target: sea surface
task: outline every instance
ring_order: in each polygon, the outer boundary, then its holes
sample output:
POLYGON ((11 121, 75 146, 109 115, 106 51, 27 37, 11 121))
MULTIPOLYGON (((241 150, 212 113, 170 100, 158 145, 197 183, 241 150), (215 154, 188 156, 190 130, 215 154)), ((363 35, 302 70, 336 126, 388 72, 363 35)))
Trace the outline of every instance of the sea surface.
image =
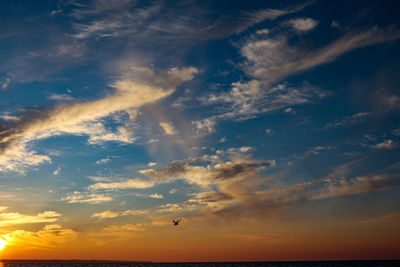
POLYGON ((204 267, 208 266, 223 267, 248 267, 255 266, 278 267, 302 267, 307 266, 316 267, 335 266, 333 267, 350 266, 354 267, 385 266, 393 266, 400 267, 400 260, 392 261, 322 261, 276 262, 194 262, 196 263, 186 262, 174 263, 170 262, 166 263, 158 262, 124 262, 102 261, 82 261, 78 260, 74 261, 62 261, 64 260, 56 261, 24 260, 0 260, 0 267, 76 267, 151 267, 171 267, 175 266, 182 267, 204 267))

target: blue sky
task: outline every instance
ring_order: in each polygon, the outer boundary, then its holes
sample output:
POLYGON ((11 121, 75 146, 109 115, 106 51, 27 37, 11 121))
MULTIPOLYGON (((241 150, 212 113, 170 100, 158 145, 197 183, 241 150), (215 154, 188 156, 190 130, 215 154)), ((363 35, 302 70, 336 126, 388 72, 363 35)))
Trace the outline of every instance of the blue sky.
MULTIPOLYGON (((136 233, 131 238, 147 231, 154 233, 173 217, 182 217, 188 223, 207 224, 207 220, 218 223, 252 219, 258 230, 266 219, 279 218, 289 224, 307 214, 313 222, 328 219, 371 224, 369 231, 376 228, 375 222, 399 220, 398 182, 400 169, 399 154, 400 128, 399 111, 400 27, 398 18, 399 4, 395 1, 242 1, 233 3, 229 1, 77 1, 66 1, 11 1, 2 3, 0 38, 0 177, 2 232, 16 246, 22 242, 22 235, 43 234, 41 241, 44 245, 94 239, 103 245, 104 236, 95 236, 96 231, 108 231, 118 237, 121 232, 136 233), (48 237, 53 229, 61 229, 65 235, 57 242, 48 237)), ((248 230, 234 228, 243 234, 248 230)))

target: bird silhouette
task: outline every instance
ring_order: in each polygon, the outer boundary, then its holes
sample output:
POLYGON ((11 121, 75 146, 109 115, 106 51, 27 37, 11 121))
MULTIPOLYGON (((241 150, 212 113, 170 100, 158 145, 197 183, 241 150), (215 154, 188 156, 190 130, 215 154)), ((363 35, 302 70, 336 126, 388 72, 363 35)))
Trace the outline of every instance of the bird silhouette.
POLYGON ((178 223, 182 220, 180 219, 176 221, 174 220, 172 220, 172 221, 175 227, 176 226, 180 224, 178 223))

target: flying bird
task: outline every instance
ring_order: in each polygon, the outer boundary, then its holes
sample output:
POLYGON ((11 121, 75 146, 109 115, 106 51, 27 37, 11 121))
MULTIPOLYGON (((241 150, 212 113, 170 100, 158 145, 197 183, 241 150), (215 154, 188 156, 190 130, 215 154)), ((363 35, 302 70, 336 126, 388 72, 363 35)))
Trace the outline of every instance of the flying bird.
POLYGON ((172 221, 175 227, 176 226, 180 224, 178 223, 182 220, 180 219, 176 221, 174 220, 172 220, 172 221))

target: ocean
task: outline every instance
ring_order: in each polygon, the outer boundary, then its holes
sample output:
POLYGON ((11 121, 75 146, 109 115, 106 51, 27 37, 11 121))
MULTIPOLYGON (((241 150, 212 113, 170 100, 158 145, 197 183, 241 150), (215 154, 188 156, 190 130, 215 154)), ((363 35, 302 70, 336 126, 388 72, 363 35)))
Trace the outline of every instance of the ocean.
POLYGON ((400 260, 370 261, 313 261, 269 262, 181 262, 177 263, 169 262, 129 262, 97 261, 85 261, 77 260, 73 261, 65 260, 48 260, 44 261, 40 260, 2 260, 0 263, 0 267, 171 267, 175 266, 182 267, 205 267, 209 266, 216 267, 250 267, 254 266, 277 267, 306 267, 304 266, 316 267, 335 266, 333 267, 349 266, 354 267, 385 266, 393 266, 400 267, 400 260))

